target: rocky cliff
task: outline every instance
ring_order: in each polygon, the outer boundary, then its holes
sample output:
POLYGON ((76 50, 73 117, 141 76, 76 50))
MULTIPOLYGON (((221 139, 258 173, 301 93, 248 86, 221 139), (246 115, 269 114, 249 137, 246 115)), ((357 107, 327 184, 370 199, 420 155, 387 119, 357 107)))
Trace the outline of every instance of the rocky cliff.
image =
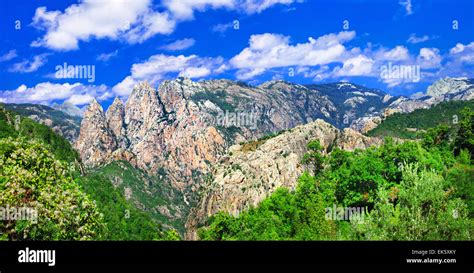
POLYGON ((219 162, 213 166, 212 177, 208 182, 202 192, 201 200, 197 208, 191 216, 188 223, 189 237, 193 238, 193 229, 199 222, 216 213, 222 211, 237 215, 243 210, 256 205, 278 188, 282 187, 294 189, 298 178, 305 170, 305 166, 301 164, 302 157, 307 151, 307 143, 312 140, 318 139, 324 148, 325 154, 335 147, 350 151, 357 149, 364 149, 373 145, 380 145, 383 141, 378 138, 372 138, 364 136, 354 130, 347 128, 341 131, 324 121, 319 119, 311 123, 298 126, 269 139, 264 139, 231 146, 227 154, 220 158, 219 162))
POLYGON ((383 108, 383 92, 352 85, 348 87, 344 85, 324 86, 304 86, 283 81, 271 81, 258 86, 253 86, 228 80, 214 80, 195 82, 185 78, 179 78, 171 81, 165 81, 156 89, 145 82, 136 85, 124 106, 117 98, 105 113, 94 101, 85 113, 81 128, 81 132, 76 146, 87 166, 95 166, 108 162, 112 159, 124 159, 131 158, 135 166, 155 174, 160 169, 165 169, 175 186, 181 189, 189 188, 193 192, 199 183, 194 183, 201 175, 209 172, 211 167, 225 152, 228 147, 239 142, 252 140, 274 132, 288 129, 322 118, 341 128, 352 119, 363 115, 365 110, 359 110, 360 106, 376 112, 383 108), (340 107, 350 110, 348 115, 342 114, 340 107), (329 88, 336 88, 339 94, 331 94, 329 88), (342 103, 337 99, 345 93, 342 103))
POLYGON ((113 134, 108 125, 101 105, 94 99, 87 109, 82 120, 79 138, 75 144, 75 147, 80 153, 83 163, 89 166, 97 166, 103 163, 107 157, 108 157, 118 148, 113 134))

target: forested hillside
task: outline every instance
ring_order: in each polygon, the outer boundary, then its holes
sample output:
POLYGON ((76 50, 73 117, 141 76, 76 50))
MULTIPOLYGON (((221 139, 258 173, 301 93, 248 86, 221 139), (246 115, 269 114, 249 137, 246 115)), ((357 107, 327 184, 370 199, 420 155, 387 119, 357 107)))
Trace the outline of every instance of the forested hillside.
POLYGON ((474 111, 474 100, 469 101, 449 101, 441 103, 428 109, 418 109, 410 113, 396 113, 387 117, 384 121, 375 128, 367 133, 368 136, 389 136, 401 138, 407 138, 414 139, 422 136, 418 133, 441 124, 450 125, 456 125, 459 121, 462 109, 466 107, 474 111))
MULTIPOLYGON (((55 133, 48 127, 0 107, 0 207, 29 207, 37 213, 37 219, 0 221, 0 239, 14 240, 138 240, 179 239, 179 235, 173 230, 166 232, 160 223, 124 197, 123 191, 116 188, 100 169, 86 176, 80 176, 81 166, 78 155, 67 140, 55 133)), ((130 168, 120 173, 137 171, 130 168)))

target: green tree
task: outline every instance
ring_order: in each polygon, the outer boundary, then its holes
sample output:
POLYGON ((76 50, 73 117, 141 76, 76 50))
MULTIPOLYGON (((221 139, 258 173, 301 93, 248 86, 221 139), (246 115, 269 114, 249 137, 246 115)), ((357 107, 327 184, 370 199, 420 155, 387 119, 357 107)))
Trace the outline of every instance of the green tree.
POLYGON ((311 140, 307 145, 308 152, 304 154, 302 161, 303 164, 310 165, 313 170, 314 175, 315 175, 319 174, 322 170, 323 168, 324 158, 321 153, 324 149, 322 145, 320 144, 319 140, 311 140))
POLYGON ((470 240, 472 236, 472 221, 468 218, 466 205, 461 199, 452 197, 445 189, 443 177, 432 171, 420 170, 418 164, 403 166, 403 179, 400 185, 399 191, 395 199, 389 193, 387 189, 380 189, 378 202, 365 221, 357 225, 356 229, 362 234, 363 238, 370 240, 470 240))
POLYGON ((461 112, 461 117, 460 124, 456 139, 454 144, 455 148, 454 151, 457 156, 463 148, 469 151, 471 155, 471 160, 474 160, 474 113, 471 109, 466 107, 461 112))
POLYGON ((428 148, 435 147, 441 147, 439 146, 445 147, 449 145, 449 137, 450 127, 444 124, 442 124, 433 128, 429 128, 426 133, 422 134, 423 138, 423 143, 424 147, 428 148))
POLYGON ((74 181, 68 172, 65 164, 55 159, 42 142, 31 140, 20 139, 14 140, 10 138, 0 140, 0 207, 28 207, 37 213, 36 219, 10 220, 0 222, 0 233, 4 234, 3 239, 14 240, 85 240, 101 238, 104 228, 103 218, 96 206, 74 181))

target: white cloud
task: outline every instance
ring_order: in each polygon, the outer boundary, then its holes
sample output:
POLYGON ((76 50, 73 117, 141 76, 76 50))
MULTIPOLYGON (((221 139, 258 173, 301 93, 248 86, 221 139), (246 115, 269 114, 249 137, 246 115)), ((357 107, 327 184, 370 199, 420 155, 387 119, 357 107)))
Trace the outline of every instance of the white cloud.
POLYGON ((387 49, 383 48, 378 50, 375 54, 375 58, 379 61, 403 61, 407 60, 411 57, 407 48, 403 46, 396 46, 395 48, 391 49, 387 49))
POLYGON ((439 49, 435 48, 421 48, 419 54, 417 58, 417 62, 423 70, 424 69, 430 69, 437 68, 441 67, 442 56, 441 58, 439 49))
POLYGON ((194 55, 187 56, 181 55, 177 56, 173 56, 161 54, 157 54, 150 57, 144 62, 133 64, 131 70, 131 75, 126 77, 124 80, 113 87, 113 91, 118 95, 123 97, 129 95, 132 90, 134 85, 141 81, 147 81, 153 84, 159 82, 167 77, 184 76, 191 78, 200 78, 208 76, 212 74, 217 74, 223 72, 226 68, 223 58, 219 57, 215 58, 204 58, 194 55))
POLYGON ((187 57, 183 55, 175 56, 170 56, 161 54, 151 56, 147 61, 141 63, 133 64, 131 70, 131 74, 133 78, 146 80, 146 79, 152 82, 159 80, 168 72, 178 72, 185 67, 191 59, 197 57, 194 55, 187 57))
POLYGON ((34 103, 50 105, 54 102, 68 101, 76 105, 83 105, 89 103, 92 98, 96 97, 99 101, 111 98, 112 95, 108 88, 104 85, 96 86, 83 85, 80 83, 76 83, 72 84, 68 83, 60 84, 48 82, 43 82, 31 87, 27 87, 26 85, 22 85, 13 90, 5 90, 0 92, 0 99, 7 103, 34 103))
POLYGON ((36 71, 47 62, 47 58, 48 54, 41 54, 33 57, 33 60, 26 60, 13 64, 9 69, 10 72, 28 73, 36 71))
POLYGON ((467 64, 474 64, 474 42, 470 42, 472 43, 466 45, 459 43, 453 48, 450 51, 450 57, 453 58, 457 58, 459 62, 467 64))
POLYGON ((277 34, 268 33, 257 35, 251 35, 249 42, 249 46, 231 59, 230 64, 235 68, 239 68, 238 75, 243 79, 261 74, 270 68, 293 66, 311 66, 322 65, 342 60, 345 53, 347 53, 345 48, 342 44, 349 41, 355 37, 355 32, 341 32, 337 34, 330 34, 322 36, 316 39, 310 37, 307 43, 291 45, 289 37, 277 34))
POLYGON ((255 68, 253 69, 239 70, 236 75, 238 79, 245 80, 250 79, 263 73, 266 71, 264 68, 255 68))
POLYGON ((355 32, 342 32, 322 36, 316 39, 310 38, 308 43, 292 44, 289 37, 279 34, 268 33, 250 36, 249 45, 229 61, 230 69, 237 69, 235 76, 239 79, 251 80, 264 73, 271 71, 273 75, 280 74, 282 70, 276 70, 283 68, 294 67, 296 74, 318 81, 327 79, 340 80, 345 77, 362 76, 376 78, 392 87, 402 84, 413 84, 413 82, 430 82, 441 77, 456 76, 474 77, 474 70, 468 68, 474 64, 474 42, 466 45, 459 43, 448 52, 444 54, 437 48, 421 48, 417 54, 411 54, 407 47, 399 45, 392 48, 379 47, 374 49, 371 43, 368 43, 366 48, 354 47, 350 48, 346 43, 354 38, 355 32), (409 71, 411 75, 398 75, 394 72, 388 77, 382 77, 382 68, 390 67, 394 71, 401 68, 404 72, 409 71))
POLYGON ((157 34, 170 34, 175 30, 177 23, 194 19, 194 11, 204 11, 208 9, 223 9, 234 10, 247 13, 258 13, 276 4, 290 4, 301 0, 192 0, 163 0, 160 6, 161 11, 154 10, 152 0, 119 1, 115 0, 83 0, 68 7, 63 11, 48 11, 45 6, 37 8, 31 24, 38 29, 46 32, 43 36, 31 43, 32 47, 45 47, 59 51, 78 50, 80 41, 86 42, 92 39, 99 39, 124 40, 129 43, 141 43, 157 34))
POLYGON ((123 97, 127 97, 131 92, 133 88, 138 82, 138 80, 136 80, 131 76, 127 76, 126 78, 119 83, 115 85, 112 89, 114 93, 118 96, 123 97))
POLYGON ((173 32, 176 26, 176 22, 170 18, 169 14, 165 12, 156 12, 149 10, 145 14, 140 16, 138 20, 134 23, 132 28, 127 32, 123 35, 125 40, 130 43, 141 43, 152 37, 157 34, 169 34, 173 32))
POLYGON ((408 15, 412 15, 413 13, 412 4, 411 0, 403 0, 405 1, 400 0, 399 3, 405 10, 405 14, 408 15))
POLYGON ((235 6, 234 0, 195 0, 191 1, 185 0, 164 0, 163 3, 171 13, 173 17, 179 20, 189 20, 194 18, 194 10, 203 11, 208 8, 214 8, 212 9, 223 8, 233 9, 235 6))
POLYGON ((211 30, 214 32, 223 33, 224 33, 228 30, 234 27, 234 22, 228 22, 230 23, 220 24, 214 25, 211 30))
POLYGON ((74 105, 83 105, 88 104, 95 98, 89 94, 73 94, 68 100, 67 98, 67 102, 71 103, 74 105))
POLYGON ((207 68, 209 67, 199 66, 201 67, 187 67, 182 70, 179 75, 182 76, 190 78, 199 78, 207 76, 211 74, 211 69, 207 68))
POLYGON ((18 56, 16 51, 17 50, 13 49, 9 51, 3 55, 0 56, 0 62, 5 62, 13 59, 18 56))
POLYGON ((427 35, 424 35, 420 37, 416 36, 415 32, 414 34, 413 32, 409 37, 407 41, 408 43, 415 44, 424 42, 429 40, 431 38, 427 35))
POLYGON ((169 44, 162 46, 161 48, 165 50, 172 51, 177 51, 186 49, 191 47, 195 44, 195 40, 191 38, 184 38, 186 39, 177 40, 169 44))
POLYGON ((371 75, 375 61, 363 55, 359 55, 352 58, 347 59, 343 64, 342 68, 337 67, 334 71, 334 76, 360 76, 371 75))
POLYGON ((275 5, 280 4, 289 5, 295 2, 303 2, 300 0, 248 0, 243 0, 245 1, 240 1, 241 8, 243 8, 245 12, 250 14, 255 13, 260 13, 264 10, 269 8, 275 5))
POLYGON ((169 12, 178 20, 189 20, 194 18, 194 11, 204 11, 207 9, 217 9, 222 8, 230 10, 235 10, 249 14, 259 13, 275 5, 289 5, 296 2, 301 2, 304 0, 191 0, 164 0, 163 3, 169 12))
POLYGON ((97 60, 105 62, 109 61, 110 59, 117 56, 118 52, 118 50, 116 50, 112 52, 99 54, 96 58, 97 60))
POLYGON ((455 47, 451 48, 448 55, 444 56, 446 60, 443 65, 440 69, 436 74, 437 78, 449 76, 463 77, 474 78, 474 42, 467 44, 457 43, 455 47))
POLYGON ((462 43, 457 43, 455 47, 451 48, 450 53, 453 54, 457 54, 463 52, 465 48, 465 45, 461 44, 462 43))
POLYGON ((46 31, 46 34, 41 38, 33 42, 31 46, 43 46, 57 50, 73 50, 79 48, 79 41, 88 41, 93 38, 100 39, 104 38, 115 39, 123 38, 131 42, 139 42, 157 33, 170 33, 174 27, 174 23, 168 21, 167 14, 163 14, 150 11, 151 0, 145 0, 124 1, 106 0, 84 0, 77 4, 74 4, 66 8, 64 12, 56 11, 47 11, 46 7, 38 7, 35 13, 32 24, 37 28, 46 31))

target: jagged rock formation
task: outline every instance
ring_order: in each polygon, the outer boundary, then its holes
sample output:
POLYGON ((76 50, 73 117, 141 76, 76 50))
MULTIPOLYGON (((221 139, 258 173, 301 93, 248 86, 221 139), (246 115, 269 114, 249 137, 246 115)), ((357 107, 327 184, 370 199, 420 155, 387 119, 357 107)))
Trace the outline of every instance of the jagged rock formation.
POLYGON ((189 218, 188 227, 191 232, 187 235, 192 237, 193 226, 200 221, 220 211, 227 212, 237 216, 240 211, 256 205, 278 188, 282 187, 294 189, 297 184, 297 180, 306 167, 300 163, 302 158, 307 151, 307 143, 317 138, 325 149, 324 154, 335 147, 350 151, 357 149, 364 149, 370 146, 383 144, 380 138, 372 138, 364 136, 354 130, 347 128, 342 131, 319 119, 314 122, 294 128, 275 137, 262 141, 256 141, 230 147, 228 154, 222 157, 212 170, 213 178, 202 191, 203 197, 193 216, 189 218))
POLYGON ((384 142, 381 138, 367 137, 358 132, 354 130, 349 128, 345 128, 338 136, 334 144, 341 149, 348 151, 353 151, 356 149, 365 149, 368 147, 376 145, 380 145, 384 142))
POLYGON ((383 106, 383 92, 348 84, 321 87, 315 86, 304 86, 283 81, 271 81, 256 87, 228 80, 214 80, 195 82, 183 77, 176 80, 163 82, 156 90, 147 83, 139 83, 133 90, 125 105, 117 98, 107 111, 105 122, 101 119, 100 109, 95 105, 89 108, 84 117, 80 137, 76 145, 86 165, 93 166, 118 158, 132 158, 137 167, 153 173, 161 169, 166 170, 176 187, 183 189, 191 185, 193 191, 198 183, 194 183, 200 174, 209 172, 210 168, 226 150, 232 144, 257 138, 273 132, 284 130, 321 118, 343 127, 344 120, 363 115, 364 111, 358 111, 359 107, 369 108, 375 111, 383 106), (351 110, 350 117, 340 114, 339 105, 351 110), (346 93, 343 99, 352 103, 332 102, 346 93), (336 88, 338 93, 331 94, 330 88, 336 88), (100 135, 102 142, 93 141, 100 135))
POLYGON ((366 116, 368 117, 363 117, 356 120, 351 124, 351 128, 359 132, 364 134, 371 130, 375 128, 382 122, 382 118, 379 116, 366 116))
POLYGON ((80 153, 83 163, 89 166, 97 166, 100 164, 116 150, 117 145, 112 132, 109 128, 101 105, 94 99, 86 111, 83 118, 79 137, 75 145, 75 147, 80 153))
POLYGON ((114 102, 109 107, 106 113, 106 119, 108 127, 111 131, 115 138, 118 147, 122 149, 126 149, 128 145, 128 140, 126 136, 125 121, 124 122, 125 116, 125 108, 122 102, 119 98, 115 98, 114 102))
POLYGON ((322 145, 327 148, 337 138, 338 129, 319 119, 315 122, 297 127, 268 140, 240 145, 240 143, 229 148, 229 153, 221 158, 214 168, 213 174, 214 180, 205 191, 209 194, 202 203, 203 209, 208 216, 220 211, 224 211, 236 214, 241 210, 250 206, 254 206, 278 187, 294 188, 298 176, 303 172, 303 167, 300 163, 302 156, 306 151, 306 145, 310 140, 319 139, 322 145))

